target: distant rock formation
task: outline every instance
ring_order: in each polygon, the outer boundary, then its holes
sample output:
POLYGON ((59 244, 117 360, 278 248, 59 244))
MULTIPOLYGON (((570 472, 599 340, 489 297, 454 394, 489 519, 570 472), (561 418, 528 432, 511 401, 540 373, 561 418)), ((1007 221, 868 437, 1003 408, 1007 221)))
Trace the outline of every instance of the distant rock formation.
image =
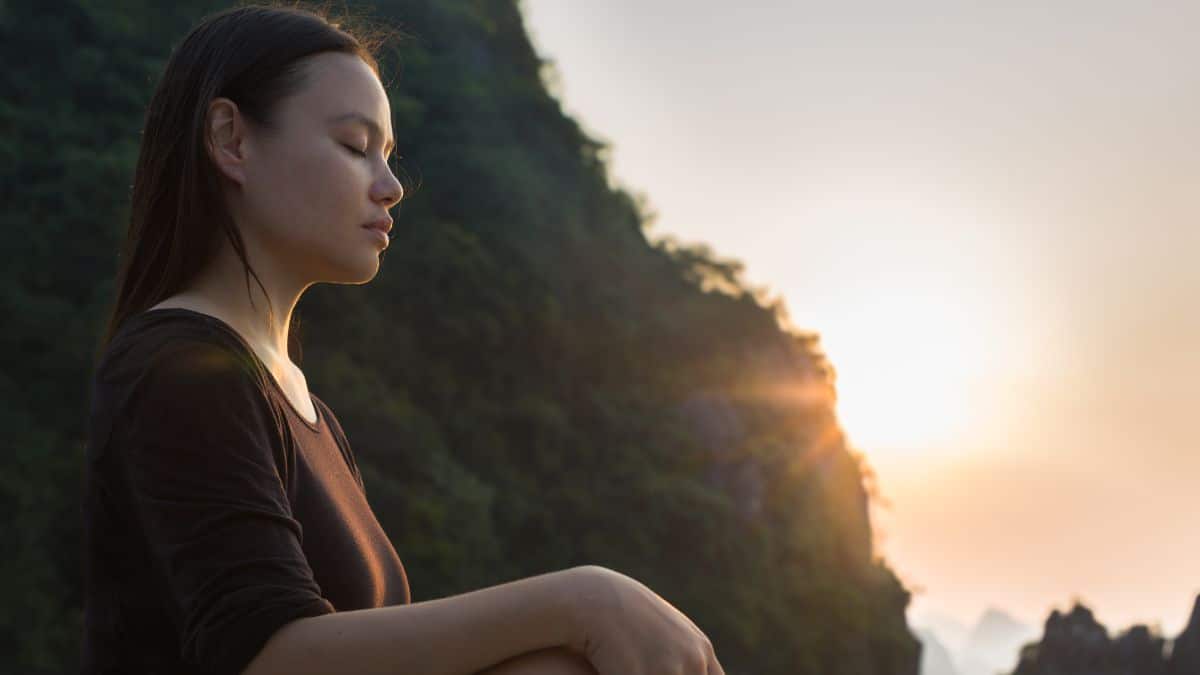
POLYGON ((1054 610, 1047 620, 1041 642, 1026 645, 1021 651, 1019 664, 1012 675, 1200 675, 1200 597, 1196 603, 1186 629, 1172 642, 1169 651, 1165 638, 1143 625, 1135 625, 1113 638, 1095 618, 1091 610, 1078 603, 1066 614, 1054 610))
POLYGON ((953 659, 948 649, 942 644, 931 630, 925 629, 915 629, 914 633, 920 641, 922 646, 919 675, 958 675, 953 659))
POLYGON ((1200 597, 1197 597, 1188 623, 1183 631, 1174 639, 1166 671, 1168 675, 1194 675, 1200 672, 1200 597))
POLYGON ((993 675, 1011 670, 1017 662, 1017 656, 1023 645, 1037 638, 1037 631, 1034 627, 1021 623, 1003 611, 990 607, 984 612, 970 632, 957 660, 957 670, 960 675, 993 675))
POLYGON ((946 672, 955 675, 996 675, 1013 670, 1021 646, 1037 638, 1037 628, 1023 623, 1002 610, 990 606, 970 628, 950 616, 935 611, 922 614, 919 619, 914 617, 914 633, 922 643, 921 675, 939 675, 946 672))
POLYGON ((971 628, 952 616, 932 609, 913 618, 913 625, 922 630, 936 636, 937 640, 953 655, 961 651, 968 639, 971 628))

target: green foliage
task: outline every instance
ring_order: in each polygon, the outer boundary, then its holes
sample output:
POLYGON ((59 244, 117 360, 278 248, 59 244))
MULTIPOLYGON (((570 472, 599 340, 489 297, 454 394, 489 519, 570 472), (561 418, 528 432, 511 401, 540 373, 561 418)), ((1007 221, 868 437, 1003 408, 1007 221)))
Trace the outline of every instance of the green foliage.
MULTIPOLYGON (((863 466, 847 449, 833 414, 832 368, 819 351, 817 336, 788 330, 779 305, 742 283, 740 262, 719 259, 707 247, 645 237, 652 215, 645 199, 611 185, 604 143, 586 136, 546 88, 547 64, 534 53, 513 0, 395 1, 360 8, 418 38, 391 44, 381 55, 402 167, 408 190, 380 275, 366 287, 316 286, 301 303, 306 378, 337 413, 358 456, 370 502, 403 559, 417 602, 576 564, 601 564, 638 578, 689 614, 713 638, 728 673, 915 674, 918 648, 903 621, 909 594, 872 551, 863 466)), ((226 5, 217 2, 137 3, 9 1, 0 11, 0 194, 4 199, 0 310, 10 321, 0 336, 0 426, 6 451, 0 457, 0 529, 11 548, 0 570, 0 672, 57 673, 75 669, 80 621, 79 488, 90 359, 112 291, 117 245, 123 232, 143 110, 171 48, 201 16, 226 5)))

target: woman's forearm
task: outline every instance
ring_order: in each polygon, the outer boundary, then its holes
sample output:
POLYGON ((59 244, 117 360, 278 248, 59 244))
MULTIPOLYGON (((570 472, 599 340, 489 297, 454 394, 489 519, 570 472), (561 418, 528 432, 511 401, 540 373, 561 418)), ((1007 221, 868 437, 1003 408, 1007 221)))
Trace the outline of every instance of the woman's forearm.
POLYGON ((591 664, 582 654, 564 647, 559 647, 531 652, 514 657, 478 673, 475 675, 599 675, 591 664))
POLYGON ((409 604, 340 612, 295 620, 275 632, 242 675, 326 675, 330 673, 353 673, 357 675, 472 675, 527 652, 560 647, 575 648, 577 637, 576 588, 591 571, 587 565, 525 578, 448 597, 409 604))

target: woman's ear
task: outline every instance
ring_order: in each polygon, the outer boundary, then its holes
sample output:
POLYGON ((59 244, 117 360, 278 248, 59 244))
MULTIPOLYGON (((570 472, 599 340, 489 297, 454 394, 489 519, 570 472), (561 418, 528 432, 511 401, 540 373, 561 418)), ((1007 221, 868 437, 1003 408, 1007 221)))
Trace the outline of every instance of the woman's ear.
POLYGON ((245 180, 246 140, 246 125, 236 104, 228 98, 218 96, 209 105, 206 129, 206 147, 216 167, 227 177, 239 185, 244 185, 245 180))

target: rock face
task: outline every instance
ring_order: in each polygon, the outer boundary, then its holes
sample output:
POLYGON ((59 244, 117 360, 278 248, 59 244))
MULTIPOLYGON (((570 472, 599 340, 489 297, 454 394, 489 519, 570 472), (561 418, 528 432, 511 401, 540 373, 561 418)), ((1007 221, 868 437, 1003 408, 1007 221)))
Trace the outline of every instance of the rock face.
POLYGON ((1194 675, 1200 672, 1200 597, 1197 597, 1188 623, 1183 632, 1174 639, 1166 671, 1168 675, 1194 675))
POLYGON ((1194 609, 1188 628, 1179 636, 1169 662, 1165 654, 1166 640, 1143 625, 1135 625, 1114 638, 1110 637, 1105 627, 1097 621, 1089 609, 1077 603, 1070 612, 1064 614, 1055 609, 1047 620, 1041 642, 1029 644, 1022 649, 1015 675, 1200 675, 1200 667, 1196 660, 1200 655, 1200 619, 1194 609))

